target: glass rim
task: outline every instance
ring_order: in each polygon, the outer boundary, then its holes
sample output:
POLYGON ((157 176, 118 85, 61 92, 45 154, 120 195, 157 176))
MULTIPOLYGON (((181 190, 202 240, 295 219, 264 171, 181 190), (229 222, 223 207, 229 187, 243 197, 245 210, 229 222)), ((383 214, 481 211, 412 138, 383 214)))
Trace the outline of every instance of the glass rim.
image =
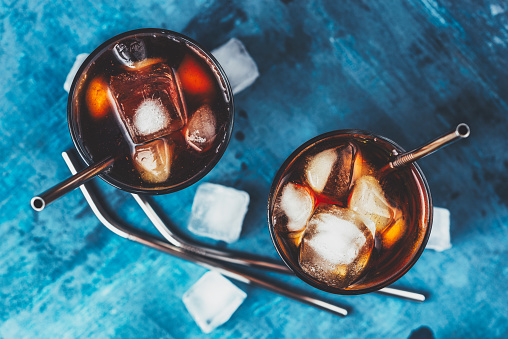
POLYGON ((97 56, 103 52, 111 45, 119 40, 141 34, 159 34, 175 37, 191 44, 200 51, 205 54, 217 69, 221 79, 224 83, 229 100, 228 107, 230 111, 230 116, 225 131, 224 141, 218 151, 208 163, 194 176, 188 180, 174 186, 162 189, 152 188, 143 188, 133 187, 118 180, 112 177, 107 172, 97 175, 105 182, 114 187, 127 192, 144 194, 157 195, 172 193, 186 188, 194 184, 200 180, 212 170, 222 157, 229 144, 233 130, 235 113, 233 92, 226 74, 222 67, 214 56, 197 42, 183 34, 170 30, 158 28, 141 28, 121 33, 112 37, 101 44, 91 52, 83 62, 75 75, 71 86, 69 92, 67 103, 67 119, 69 131, 74 145, 80 156, 87 166, 91 166, 95 163, 88 154, 84 148, 77 129, 77 123, 73 118, 73 101, 77 83, 83 73, 97 56))
POLYGON ((327 132, 319 135, 305 142, 293 151, 282 164, 276 174, 270 188, 267 210, 268 224, 269 231, 272 242, 278 254, 289 269, 299 278, 308 284, 323 291, 335 294, 344 295, 359 295, 374 292, 390 285, 406 274, 414 265, 417 262, 424 250, 431 232, 433 217, 433 209, 431 193, 426 179, 422 171, 416 162, 411 164, 415 169, 423 184, 425 196, 425 201, 429 210, 427 222, 427 229, 420 246, 413 256, 411 260, 396 274, 382 282, 373 286, 356 290, 348 290, 336 287, 332 287, 324 283, 320 283, 312 279, 287 258, 276 236, 273 223, 273 206, 275 202, 275 193, 279 183, 285 171, 293 160, 305 149, 315 143, 329 137, 350 134, 356 134, 368 136, 380 139, 387 142, 396 148, 398 152, 402 153, 406 151, 396 143, 387 138, 368 131, 356 129, 344 129, 327 132))

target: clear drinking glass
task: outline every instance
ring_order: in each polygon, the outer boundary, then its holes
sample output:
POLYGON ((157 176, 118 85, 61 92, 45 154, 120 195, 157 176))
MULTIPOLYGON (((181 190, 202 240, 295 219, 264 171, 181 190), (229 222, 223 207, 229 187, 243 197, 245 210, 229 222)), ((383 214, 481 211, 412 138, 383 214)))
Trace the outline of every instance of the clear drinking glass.
POLYGON ((216 59, 196 42, 182 34, 162 29, 140 29, 121 34, 106 41, 91 53, 78 71, 71 88, 68 101, 68 123, 71 136, 75 146, 85 163, 90 166, 110 157, 114 158, 113 166, 98 176, 116 188, 133 193, 162 194, 174 192, 194 184, 209 172, 221 158, 230 140, 234 118, 233 95, 226 75, 216 59))
POLYGON ((391 284, 404 275, 417 261, 424 249, 430 234, 432 217, 432 199, 426 179, 416 162, 400 168, 387 168, 387 164, 405 150, 389 139, 361 130, 338 130, 315 137, 297 148, 283 163, 275 177, 271 187, 268 204, 268 219, 269 229, 274 246, 285 263, 300 279, 319 289, 336 294, 362 294, 378 290, 391 284))

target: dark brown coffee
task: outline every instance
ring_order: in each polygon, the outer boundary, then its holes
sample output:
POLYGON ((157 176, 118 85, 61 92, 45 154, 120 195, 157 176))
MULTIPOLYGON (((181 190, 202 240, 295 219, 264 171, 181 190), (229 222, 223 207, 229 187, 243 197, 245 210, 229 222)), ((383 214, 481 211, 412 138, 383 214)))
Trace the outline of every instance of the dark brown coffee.
POLYGON ((210 56, 191 41, 176 33, 148 30, 123 37, 115 41, 98 53, 76 82, 72 100, 72 117, 79 146, 93 163, 111 156, 115 157, 114 165, 107 174, 108 178, 128 186, 131 190, 156 191, 171 189, 193 180, 202 173, 228 141, 232 122, 232 99, 227 81, 210 56))

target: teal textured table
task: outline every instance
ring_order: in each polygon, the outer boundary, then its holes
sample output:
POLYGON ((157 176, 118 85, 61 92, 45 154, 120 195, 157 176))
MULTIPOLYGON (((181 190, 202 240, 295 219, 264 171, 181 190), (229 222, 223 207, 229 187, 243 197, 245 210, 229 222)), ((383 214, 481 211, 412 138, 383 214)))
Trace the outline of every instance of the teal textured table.
MULTIPOLYGON (((416 265, 394 285, 430 293, 427 301, 420 304, 376 294, 347 297, 313 291, 352 308, 350 316, 341 318, 261 289, 235 282, 249 296, 228 322, 207 336, 216 338, 375 337, 391 338, 424 337, 508 337, 508 278, 506 240, 508 232, 508 162, 506 134, 508 127, 508 5, 503 0, 453 2, 441 0, 377 1, 146 1, 141 3, 94 1, 71 2, 23 0, 0 2, 0 152, 2 171, 0 178, 0 337, 7 338, 142 338, 190 338, 203 336, 180 300, 185 291, 205 273, 204 268, 122 239, 104 228, 90 210, 79 190, 71 193, 39 213, 30 210, 29 198, 70 175, 59 153, 72 146, 66 122, 67 93, 61 88, 77 54, 88 53, 105 40, 124 31, 144 27, 159 27, 182 32, 211 50, 235 36, 243 41, 259 68, 260 76, 254 84, 235 97, 236 117, 233 138, 222 160, 203 180, 248 191, 251 201, 240 240, 227 247, 277 258, 266 224, 266 205, 270 184, 280 164, 296 147, 314 136, 334 129, 361 128, 386 136, 409 150, 463 122, 470 124, 472 137, 420 161, 432 192, 435 205, 450 209, 452 248, 441 253, 426 250, 416 265)), ((118 191, 96 178, 94 183, 118 216, 147 231, 157 232, 128 193, 118 191)), ((174 194, 154 198, 156 202, 185 234, 196 185, 174 194)), ((300 288, 313 290, 294 277, 271 276, 300 288)))

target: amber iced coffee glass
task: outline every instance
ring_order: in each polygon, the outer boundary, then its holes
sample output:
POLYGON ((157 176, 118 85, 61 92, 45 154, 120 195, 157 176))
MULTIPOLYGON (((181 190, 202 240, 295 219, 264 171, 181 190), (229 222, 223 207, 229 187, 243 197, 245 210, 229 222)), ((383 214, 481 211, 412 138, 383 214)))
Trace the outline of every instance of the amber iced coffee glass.
POLYGON ((120 189, 134 193, 165 194, 185 188, 199 180, 215 166, 227 147, 233 126, 234 109, 232 92, 225 73, 212 55, 189 38, 175 32, 159 29, 140 29, 115 36, 98 47, 85 61, 77 73, 70 91, 68 103, 68 124, 73 141, 79 153, 88 166, 110 158, 115 158, 112 167, 100 176, 103 180, 120 189))
POLYGON ((400 278, 415 264, 424 249, 430 234, 432 215, 432 204, 430 192, 424 175, 416 163, 399 168, 390 168, 386 166, 396 155, 405 152, 402 148, 389 139, 362 130, 340 130, 321 135, 306 142, 293 152, 280 168, 272 184, 268 206, 268 221, 272 240, 280 256, 289 268, 300 278, 312 286, 335 294, 363 294, 383 288, 400 278))

